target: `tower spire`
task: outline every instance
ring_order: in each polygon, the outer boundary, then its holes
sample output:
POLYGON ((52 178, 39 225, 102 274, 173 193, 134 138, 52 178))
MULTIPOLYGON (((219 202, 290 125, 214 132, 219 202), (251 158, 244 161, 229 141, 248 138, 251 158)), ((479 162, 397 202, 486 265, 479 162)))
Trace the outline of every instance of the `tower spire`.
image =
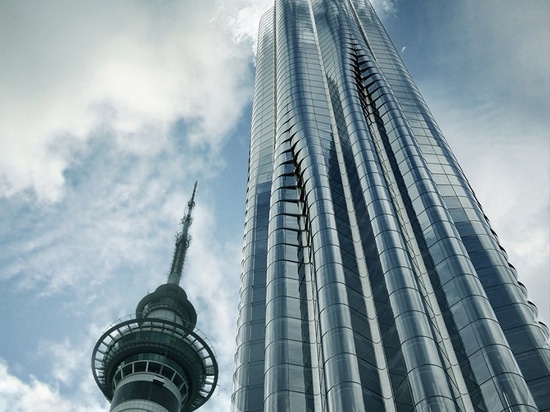
POLYGON ((111 404, 111 412, 133 411, 138 410, 174 412, 191 412, 203 405, 210 397, 215 389, 218 376, 218 368, 214 353, 208 342, 196 327, 197 313, 185 292, 179 285, 185 257, 190 240, 189 231, 197 184, 196 182, 185 214, 181 222, 183 227, 176 237, 176 245, 171 269, 167 283, 162 284, 153 292, 142 298, 136 308, 135 317, 119 321, 113 325, 102 335, 94 348, 92 356, 92 369, 95 381, 111 404))
POLYGON ((182 226, 182 230, 176 236, 175 250, 170 271, 167 282, 169 284, 179 285, 182 274, 186 253, 190 243, 191 238, 189 234, 189 230, 192 223, 192 211, 195 205, 194 199, 198 182, 196 180, 191 197, 187 205, 187 210, 181 222, 182 226))

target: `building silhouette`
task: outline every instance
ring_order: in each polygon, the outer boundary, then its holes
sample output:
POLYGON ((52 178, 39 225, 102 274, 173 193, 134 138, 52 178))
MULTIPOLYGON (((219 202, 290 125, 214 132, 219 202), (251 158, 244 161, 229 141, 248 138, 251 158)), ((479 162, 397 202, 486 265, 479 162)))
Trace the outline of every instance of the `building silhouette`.
POLYGON ((527 294, 451 150, 368 0, 275 0, 275 6, 264 15, 260 24, 251 136, 236 361, 232 404, 234 411, 527 411, 550 410, 550 349, 548 328, 537 320, 537 309, 527 299, 527 294))
POLYGON ((164 412, 193 411, 205 403, 210 397, 215 389, 218 377, 218 367, 212 348, 196 327, 197 315, 185 292, 179 285, 186 253, 190 241, 189 232, 196 188, 196 182, 192 196, 188 204, 188 209, 182 221, 182 231, 177 234, 175 250, 167 283, 160 286, 152 293, 145 296, 137 305, 135 317, 121 320, 112 325, 101 337, 94 348, 92 356, 92 370, 96 382, 106 397, 111 403, 111 412, 135 411, 164 412))

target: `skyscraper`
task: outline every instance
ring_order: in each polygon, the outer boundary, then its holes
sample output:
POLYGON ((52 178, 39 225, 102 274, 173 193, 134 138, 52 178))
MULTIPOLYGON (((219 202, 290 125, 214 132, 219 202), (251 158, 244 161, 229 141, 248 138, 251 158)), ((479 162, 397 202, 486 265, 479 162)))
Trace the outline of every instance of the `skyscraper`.
POLYGON ((550 410, 550 349, 548 328, 537 320, 537 313, 524 288, 448 145, 371 5, 365 0, 276 0, 275 6, 264 15, 260 23, 250 153, 233 402, 233 411, 473 411, 550 410))
POLYGON ((101 336, 94 349, 92 356, 92 370, 96 382, 111 404, 111 412, 136 411, 161 412, 183 412, 196 410, 209 399, 215 389, 218 376, 218 367, 212 348, 196 327, 197 315, 185 292, 179 285, 187 249, 190 241, 189 232, 196 188, 196 182, 192 197, 188 204, 188 210, 182 221, 182 231, 177 235, 174 255, 167 283, 160 286, 154 292, 147 295, 137 305, 136 316, 116 322, 101 336))

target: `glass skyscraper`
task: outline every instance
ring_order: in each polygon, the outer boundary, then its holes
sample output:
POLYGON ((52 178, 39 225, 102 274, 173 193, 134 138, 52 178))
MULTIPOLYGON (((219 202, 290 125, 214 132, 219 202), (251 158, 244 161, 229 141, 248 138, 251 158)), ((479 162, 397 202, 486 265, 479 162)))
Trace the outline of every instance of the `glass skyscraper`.
POLYGON ((550 410, 550 352, 548 328, 537 320, 537 310, 527 299, 525 290, 441 132, 371 5, 365 0, 276 0, 275 6, 263 16, 260 26, 251 137, 244 242, 244 251, 233 402, 233 411, 525 411, 550 410))

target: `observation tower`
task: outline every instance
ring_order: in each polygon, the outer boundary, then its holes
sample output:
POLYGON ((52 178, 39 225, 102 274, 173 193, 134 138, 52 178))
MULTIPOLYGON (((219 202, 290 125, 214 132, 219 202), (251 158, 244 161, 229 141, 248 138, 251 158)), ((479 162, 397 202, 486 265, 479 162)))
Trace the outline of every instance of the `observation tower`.
POLYGON ((192 222, 191 214, 193 209, 197 183, 195 183, 192 196, 182 222, 182 231, 176 235, 175 250, 167 283, 160 286, 152 293, 145 296, 137 305, 135 316, 120 320, 107 329, 95 345, 92 356, 92 370, 96 382, 111 404, 110 412, 137 411, 166 412, 183 412, 197 409, 209 399, 217 385, 218 367, 211 345, 196 327, 197 315, 184 290, 179 286, 186 254, 190 242, 189 229, 192 222))

